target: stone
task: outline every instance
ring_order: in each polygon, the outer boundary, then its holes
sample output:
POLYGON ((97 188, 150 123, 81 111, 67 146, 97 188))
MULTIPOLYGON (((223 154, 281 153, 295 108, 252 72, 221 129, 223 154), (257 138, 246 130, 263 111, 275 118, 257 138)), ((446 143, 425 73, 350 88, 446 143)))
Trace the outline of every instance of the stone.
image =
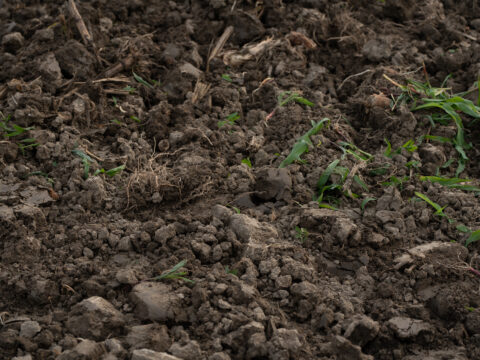
POLYGON ((54 54, 49 52, 40 63, 38 69, 42 75, 48 82, 52 81, 57 82, 62 79, 63 76, 58 62, 54 54))
POLYGON ((173 355, 181 359, 188 360, 194 360, 202 358, 202 352, 200 346, 197 341, 191 340, 193 341, 188 341, 186 345, 181 345, 177 343, 172 344, 169 350, 173 355))
POLYGON ((132 354, 131 360, 184 360, 182 359, 168 354, 164 352, 158 352, 148 349, 139 349, 133 351, 132 354))
POLYGON ((24 38, 21 33, 17 32, 14 32, 3 36, 2 40, 2 44, 7 52, 15 53, 18 50, 24 45, 24 38))
POLYGON ((165 245, 167 241, 171 239, 176 236, 176 229, 174 224, 168 224, 170 225, 163 226, 159 229, 155 231, 155 235, 154 236, 155 241, 163 245, 165 245))
POLYGON ((26 321, 21 324, 20 331, 20 336, 31 339, 32 338, 41 331, 41 327, 37 321, 26 321))
POLYGON ((168 333, 168 329, 165 325, 155 324, 147 324, 143 325, 133 326, 128 333, 125 339, 126 343, 130 346, 131 349, 137 349, 146 348, 154 350, 154 351, 163 352, 167 351, 170 346, 172 342, 168 333))
POLYGON ((123 314, 116 309, 113 305, 103 298, 98 296, 94 296, 84 300, 73 307, 66 324, 69 331, 78 337, 89 338, 97 340, 103 340, 108 336, 112 334, 118 334, 125 324, 125 320, 123 314))
POLYGON ((108 351, 113 354, 121 354, 125 351, 123 347, 121 342, 117 339, 113 338, 106 339, 104 343, 108 351))
POLYGON ((389 44, 385 41, 381 39, 371 39, 365 43, 362 49, 362 53, 369 61, 376 62, 380 62, 381 60, 389 58, 391 55, 391 50, 389 44))
POLYGON ((130 298, 135 305, 135 311, 137 316, 142 320, 158 321, 163 322, 173 320, 182 311, 181 302, 181 298, 172 291, 170 287, 165 284, 156 282, 144 282, 135 286, 130 294, 130 298))
POLYGON ((363 353, 360 346, 352 344, 349 340, 341 336, 338 335, 333 338, 331 345, 332 349, 337 356, 336 359, 339 360, 374 360, 373 356, 367 355, 363 353))
POLYGON ((291 196, 290 192, 292 185, 292 181, 289 172, 286 168, 263 168, 256 173, 255 194, 258 198, 266 201, 275 199, 278 200, 288 200, 291 196))
POLYGON ((388 322, 389 326, 399 338, 404 339, 409 339, 414 338, 418 336, 423 333, 432 333, 433 329, 431 325, 421 320, 418 320, 405 317, 392 317, 388 322))
POLYGON ((138 280, 133 269, 120 269, 116 274, 115 278, 119 283, 124 284, 130 285, 134 285, 138 283, 138 280))
POLYGON ((344 337, 350 340, 354 344, 358 345, 362 347, 375 338, 378 334, 380 328, 379 323, 366 316, 360 315, 361 316, 356 316, 347 328, 345 332, 344 337))
POLYGON ((103 346, 102 345, 94 341, 86 339, 77 344, 72 350, 68 350, 64 352, 58 357, 55 359, 60 360, 75 360, 79 359, 92 360, 99 359, 104 352, 103 346))
POLYGON ((247 242, 251 239, 259 241, 278 237, 278 233, 274 227, 268 224, 259 222, 255 219, 248 216, 244 214, 235 214, 230 217, 230 227, 233 231, 239 240, 243 242, 247 242))

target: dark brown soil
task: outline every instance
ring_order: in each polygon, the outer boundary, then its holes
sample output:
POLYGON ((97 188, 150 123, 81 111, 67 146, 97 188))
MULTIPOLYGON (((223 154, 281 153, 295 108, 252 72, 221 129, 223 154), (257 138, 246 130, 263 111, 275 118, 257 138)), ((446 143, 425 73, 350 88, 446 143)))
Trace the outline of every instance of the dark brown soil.
MULTIPOLYGON (((457 161, 442 167, 448 159, 459 157, 451 143, 421 141, 422 135, 455 136, 454 123, 432 127, 426 113, 412 112, 406 104, 391 107, 402 91, 383 75, 403 85, 410 78, 439 87, 447 75, 453 74, 447 84, 455 93, 472 89, 480 74, 480 9, 477 1, 425 0, 418 1, 236 0, 77 0, 78 9, 94 41, 84 42, 65 1, 0 0, 0 108, 3 125, 0 146, 0 359, 210 359, 334 359, 345 360, 390 359, 480 359, 480 278, 472 271, 480 267, 478 242, 464 247, 468 234, 456 230, 460 224, 474 231, 480 227, 480 209, 477 194, 420 180, 418 174, 454 177, 457 161), (343 189, 329 192, 324 202, 337 209, 318 207, 317 183, 327 166, 336 159, 349 171, 343 189), (278 168, 300 136, 325 117, 325 128, 312 137, 309 150, 298 163, 278 168), (276 108, 278 95, 293 90, 316 105, 311 107, 293 101, 276 108), (342 151, 345 141, 372 155, 368 162, 342 151), (184 260, 183 279, 156 278, 184 260), (414 194, 420 192, 446 208, 444 218, 414 194), (222 48, 215 45, 231 25, 233 30, 222 48), (384 138, 401 151, 389 157, 384 138), (400 148, 410 140, 417 141, 418 149, 400 148), (7 136, 14 124, 26 130, 7 136), (103 172, 124 165, 124 171, 103 172), (353 178, 354 174, 365 183, 364 188, 353 178), (239 119, 226 120, 236 112, 239 119)), ((473 144, 462 178, 479 179, 478 125, 463 114, 467 141, 473 144)), ((476 90, 466 97, 476 101, 476 90)), ((337 173, 330 180, 341 180, 337 173)))

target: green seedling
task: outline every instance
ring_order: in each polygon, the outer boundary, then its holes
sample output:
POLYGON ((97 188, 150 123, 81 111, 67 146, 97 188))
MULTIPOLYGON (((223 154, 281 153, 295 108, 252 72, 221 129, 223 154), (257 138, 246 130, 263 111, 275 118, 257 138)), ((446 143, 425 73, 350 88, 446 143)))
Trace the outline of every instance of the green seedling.
POLYGON ((341 160, 338 159, 331 162, 327 167, 320 177, 317 183, 317 188, 319 195, 317 199, 317 203, 321 204, 324 198, 324 196, 327 191, 338 190, 342 190, 342 185, 335 183, 327 185, 328 181, 330 177, 334 172, 338 165, 341 160))
POLYGON ((447 216, 443 211, 447 206, 441 207, 441 206, 430 199, 425 195, 421 193, 417 192, 415 192, 415 194, 416 196, 424 201, 431 206, 436 210, 435 214, 442 217, 446 217, 447 219, 450 223, 454 221, 450 220, 447 216))
POLYGON ((463 183, 473 181, 470 179, 452 178, 448 178, 437 176, 420 176, 420 181, 428 181, 434 183, 438 183, 443 186, 450 188, 461 189, 459 190, 469 191, 480 192, 480 188, 476 186, 463 184, 463 183))
POLYGON ((465 246, 467 246, 472 243, 477 242, 479 239, 480 241, 480 228, 479 230, 473 231, 469 236, 466 241, 465 246))
POLYGON ((226 120, 220 121, 217 124, 218 128, 220 128, 228 124, 229 125, 233 126, 238 119, 240 119, 240 114, 239 116, 238 112, 234 112, 227 116, 226 120))
POLYGON ((123 125, 123 123, 117 119, 112 119, 111 122, 116 124, 119 125, 123 125))
POLYGON ((227 204, 227 207, 229 207, 234 210, 238 215, 239 213, 240 215, 241 211, 238 207, 233 206, 229 204, 227 204))
POLYGON ((241 163, 245 164, 246 165, 250 168, 252 168, 252 164, 250 158, 248 157, 243 159, 242 159, 241 163))
POLYGON ((235 276, 239 276, 236 274, 238 274, 238 270, 236 269, 230 269, 228 265, 225 267, 225 271, 227 274, 231 274, 235 276))
POLYGON ((93 175, 96 176, 100 174, 104 174, 108 176, 108 177, 112 177, 121 172, 125 169, 125 165, 121 165, 121 166, 113 168, 109 170, 105 170, 104 168, 96 170, 93 175))
POLYGON ((390 181, 383 182, 382 185, 385 186, 395 186, 399 188, 399 189, 403 189, 403 183, 409 180, 409 176, 405 176, 401 178, 399 178, 395 176, 391 176, 389 180, 390 181))
POLYGON ((231 79, 230 75, 226 74, 222 74, 221 76, 223 80, 224 80, 231 83, 233 82, 232 77, 231 79))
POLYGON ((34 138, 29 138, 21 140, 17 144, 19 148, 23 155, 25 155, 25 150, 30 149, 39 145, 34 138))
POLYGON ((123 89, 124 91, 128 91, 130 95, 131 94, 134 94, 136 92, 136 88, 133 87, 129 85, 124 88, 123 89))
POLYGON ((90 165, 93 161, 93 159, 82 151, 83 150, 75 149, 71 152, 75 155, 81 158, 82 159, 82 163, 84 167, 84 176, 83 176, 85 180, 88 179, 89 175, 90 165))
MULTIPOLYGON (((412 111, 425 110, 442 110, 440 115, 436 114, 430 115, 429 120, 433 125, 436 121, 445 125, 448 118, 454 122, 457 128, 456 138, 448 140, 459 154, 458 165, 456 172, 456 177, 465 169, 465 163, 469 160, 465 152, 473 147, 471 144, 466 142, 464 136, 464 126, 460 114, 464 114, 471 117, 476 121, 480 118, 480 106, 476 105, 471 101, 462 97, 468 93, 450 94, 450 88, 444 87, 449 79, 449 75, 440 88, 432 87, 427 77, 426 83, 409 80, 406 86, 401 85, 384 75, 385 78, 397 86, 402 90, 402 94, 399 98, 403 101, 413 103, 412 111)), ((480 99, 480 89, 477 82, 476 89, 479 89, 479 101, 480 99)), ((427 74, 424 68, 425 75, 427 74)))
POLYGON ((416 160, 412 160, 408 162, 405 165, 406 167, 410 169, 415 168, 413 169, 419 170, 420 163, 421 162, 416 160))
POLYGON ((372 201, 376 201, 377 199, 373 197, 368 197, 364 199, 363 199, 361 203, 361 207, 362 215, 365 210, 366 205, 370 202, 372 201))
POLYGON ((133 115, 131 115, 130 118, 131 119, 138 123, 141 123, 141 120, 137 117, 133 115))
POLYGON ((471 233, 472 231, 466 226, 462 224, 456 226, 457 231, 459 231, 465 233, 471 233))
POLYGON ((0 122, 0 129, 3 130, 5 138, 14 137, 20 135, 26 132, 27 131, 35 129, 33 128, 35 127, 30 127, 24 128, 15 124, 11 123, 9 123, 11 119, 11 114, 6 117, 2 116, 2 120, 0 122))
POLYGON ((305 228, 297 226, 295 226, 295 237, 302 243, 306 241, 309 235, 309 232, 305 228))
POLYGON ((47 181, 49 183, 52 185, 54 184, 54 180, 46 173, 41 171, 35 171, 28 174, 28 177, 33 176, 39 176, 44 177, 47 181))
POLYGON ((373 177, 377 176, 381 176, 387 174, 391 165, 388 163, 387 163, 382 166, 377 168, 371 169, 368 174, 368 175, 373 177))
POLYGON ((419 147, 415 144, 414 140, 409 140, 404 144, 398 148, 394 151, 393 152, 391 144, 385 137, 383 141, 387 144, 387 148, 384 153, 385 156, 389 158, 393 158, 391 157, 396 154, 400 154, 403 148, 409 152, 413 152, 416 151, 419 147))
POLYGON ((476 309, 473 307, 469 306, 465 306, 465 309, 469 312, 474 312, 476 309))
POLYGON ((370 154, 360 149, 356 146, 350 143, 342 141, 338 141, 338 146, 342 149, 343 153, 342 159, 348 154, 352 155, 354 157, 359 160, 364 161, 368 161, 374 157, 370 154))
POLYGON ((155 88, 154 87, 154 86, 146 81, 140 76, 134 72, 132 72, 134 77, 137 82, 151 89, 155 88))
POLYGON ((112 96, 112 100, 115 107, 117 107, 118 103, 118 100, 116 96, 112 96))
POLYGON ((280 108, 286 105, 291 102, 295 102, 311 107, 313 107, 315 104, 307 99, 302 97, 298 93, 290 91, 287 91, 280 93, 277 98, 277 104, 276 106, 271 113, 267 115, 266 120, 267 121, 272 118, 276 111, 280 108))
POLYGON ((312 119, 312 128, 306 133, 300 137, 294 145, 289 155, 283 160, 279 166, 281 169, 291 164, 296 161, 303 163, 300 156, 309 151, 309 147, 313 145, 310 139, 311 136, 316 134, 324 128, 326 122, 329 125, 330 121, 327 117, 315 123, 312 119))
POLYGON ((194 283, 194 281, 185 277, 187 273, 186 271, 180 271, 181 268, 185 266, 187 262, 186 260, 183 260, 170 269, 164 272, 160 275, 158 276, 153 278, 153 280, 173 280, 177 279, 185 281, 185 282, 194 283))

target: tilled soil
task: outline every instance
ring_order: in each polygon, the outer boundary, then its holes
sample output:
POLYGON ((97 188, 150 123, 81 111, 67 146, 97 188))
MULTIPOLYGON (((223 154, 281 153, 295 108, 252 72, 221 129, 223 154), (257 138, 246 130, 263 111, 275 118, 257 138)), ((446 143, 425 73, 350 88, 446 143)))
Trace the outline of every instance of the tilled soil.
MULTIPOLYGON (((408 78, 440 86, 446 77, 452 92, 474 90, 465 96, 476 102, 477 92, 473 87, 480 73, 480 10, 476 1, 426 0, 373 1, 279 0, 77 1, 78 10, 92 38, 81 36, 67 2, 0 0, 0 107, 2 120, 0 204, 0 359, 8 359, 316 359, 439 359, 480 359, 480 308, 477 243, 464 247, 468 234, 457 230, 458 224, 475 231, 480 225, 479 203, 475 193, 420 180, 418 174, 454 177, 459 155, 452 144, 422 140, 423 135, 454 137, 457 127, 451 122, 432 125, 426 112, 411 112, 409 105, 395 102, 408 78), (345 176, 343 185, 327 192, 319 207, 317 183, 328 166, 336 159, 345 176), (310 137, 309 151, 287 167, 280 166, 299 138, 324 118, 324 128, 310 137), (285 98, 292 90, 315 106, 292 101, 278 107, 278 96, 285 98), (444 217, 414 193, 418 192, 444 207, 444 217), (164 272, 184 264, 172 275, 164 272)), ((462 113, 467 141, 472 143, 462 178, 478 179, 478 125, 462 113)), ((332 174, 327 185, 340 182, 341 172, 332 174)))

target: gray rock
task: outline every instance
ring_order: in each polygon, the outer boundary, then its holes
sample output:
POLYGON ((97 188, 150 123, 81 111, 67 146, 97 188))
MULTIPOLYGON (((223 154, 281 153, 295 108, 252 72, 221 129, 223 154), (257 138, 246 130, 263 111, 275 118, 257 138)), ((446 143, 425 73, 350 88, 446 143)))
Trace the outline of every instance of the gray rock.
POLYGON ((174 356, 170 355, 164 352, 158 352, 148 349, 141 349, 137 350, 133 350, 131 360, 185 360, 174 356))
POLYGON ((353 344, 347 339, 338 335, 333 338, 331 345, 333 352, 337 355, 336 360, 371 360, 375 359, 372 356, 364 354, 359 346, 353 344))
POLYGON ((143 282, 134 287, 130 295, 131 298, 136 307, 135 311, 138 317, 142 320, 158 321, 162 322, 175 319, 175 316, 182 312, 181 303, 181 298, 171 291, 170 287, 162 283, 154 282, 143 282))
POLYGON ((1 143, 0 144, 0 156, 7 162, 13 162, 17 158, 19 149, 17 144, 13 142, 3 142, 1 143))
POLYGON ((32 356, 29 354, 22 356, 17 356, 12 358, 11 360, 32 360, 32 356))
POLYGON ((121 269, 117 272, 115 277, 118 282, 122 284, 134 285, 138 283, 138 280, 133 269, 129 268, 130 269, 121 269))
POLYGON ((38 69, 44 78, 48 81, 52 81, 57 82, 63 78, 62 73, 58 62, 55 57, 54 53, 48 53, 45 57, 39 64, 38 69))
POLYGON ((62 353, 57 359, 60 360, 76 360, 80 359, 91 360, 99 359, 105 351, 102 345, 91 340, 84 340, 77 344, 72 350, 68 350, 62 353))
POLYGON ((380 62, 381 60, 389 58, 391 55, 391 50, 389 44, 385 41, 381 39, 371 39, 364 45, 362 49, 362 53, 369 61, 376 62, 380 62))
POLYGON ((372 340, 376 337, 380 328, 379 323, 366 316, 361 315, 355 317, 346 330, 344 336, 348 339, 353 343, 362 347, 372 340))
POLYGON ((11 222, 15 220, 16 219, 12 208, 8 206, 1 205, 0 208, 0 221, 5 222, 11 222))
POLYGON ((255 219, 248 216, 244 214, 233 214, 230 219, 230 227, 234 232, 239 240, 243 242, 247 242, 252 239, 257 241, 266 240, 272 238, 277 238, 278 234, 275 228, 268 224, 259 222, 255 219))
POLYGON ((130 330, 125 339, 126 343, 130 346, 131 349, 135 349, 146 348, 160 352, 164 352, 168 350, 172 342, 168 333, 168 329, 165 325, 155 324, 149 324, 143 325, 133 326, 130 330))
POLYGON ((117 339, 113 338, 112 338, 105 340, 105 342, 104 343, 108 351, 113 354, 121 354, 125 351, 123 347, 121 342, 117 339))
POLYGON ((20 331, 20 336, 27 338, 32 338, 38 333, 41 331, 41 327, 38 322, 34 321, 26 321, 21 324, 20 331))
POLYGON ((256 181, 255 186, 256 196, 266 201, 274 199, 279 200, 287 200, 291 197, 290 193, 292 185, 292 181, 288 170, 284 168, 262 168, 256 174, 256 181))
POLYGON ((77 336, 85 338, 91 338, 97 340, 102 340, 113 333, 114 334, 118 333, 124 325, 125 322, 123 314, 116 310, 114 306, 106 300, 98 296, 93 296, 75 305, 69 315, 66 325, 70 332, 77 336))
POLYGON ((431 325, 423 321, 409 318, 405 317, 394 317, 389 320, 388 323, 389 326, 399 338, 404 339, 414 338, 418 336, 423 333, 425 334, 432 333, 433 329, 431 325))
POLYGON ((357 232, 357 227, 350 218, 343 218, 339 217, 341 218, 337 218, 332 228, 332 231, 335 235, 338 240, 343 244, 344 244, 348 243, 348 239, 357 232))
POLYGON ((17 32, 14 32, 3 36, 2 40, 2 44, 7 52, 11 52, 14 53, 21 48, 24 44, 24 38, 21 33, 17 32))
POLYGON ((287 350, 290 352, 290 355, 293 355, 299 351, 302 346, 302 343, 300 335, 296 329, 291 329, 281 328, 276 331, 274 335, 270 341, 275 347, 287 350))
POLYGON ((168 224, 170 225, 162 226, 160 229, 156 230, 154 237, 155 241, 163 245, 165 245, 167 241, 171 239, 176 236, 176 229, 174 224, 168 224))
POLYGON ((169 352, 175 356, 182 359, 187 360, 196 360, 202 358, 202 352, 200 346, 197 341, 190 341, 184 345, 180 345, 179 343, 175 343, 170 347, 169 352))

